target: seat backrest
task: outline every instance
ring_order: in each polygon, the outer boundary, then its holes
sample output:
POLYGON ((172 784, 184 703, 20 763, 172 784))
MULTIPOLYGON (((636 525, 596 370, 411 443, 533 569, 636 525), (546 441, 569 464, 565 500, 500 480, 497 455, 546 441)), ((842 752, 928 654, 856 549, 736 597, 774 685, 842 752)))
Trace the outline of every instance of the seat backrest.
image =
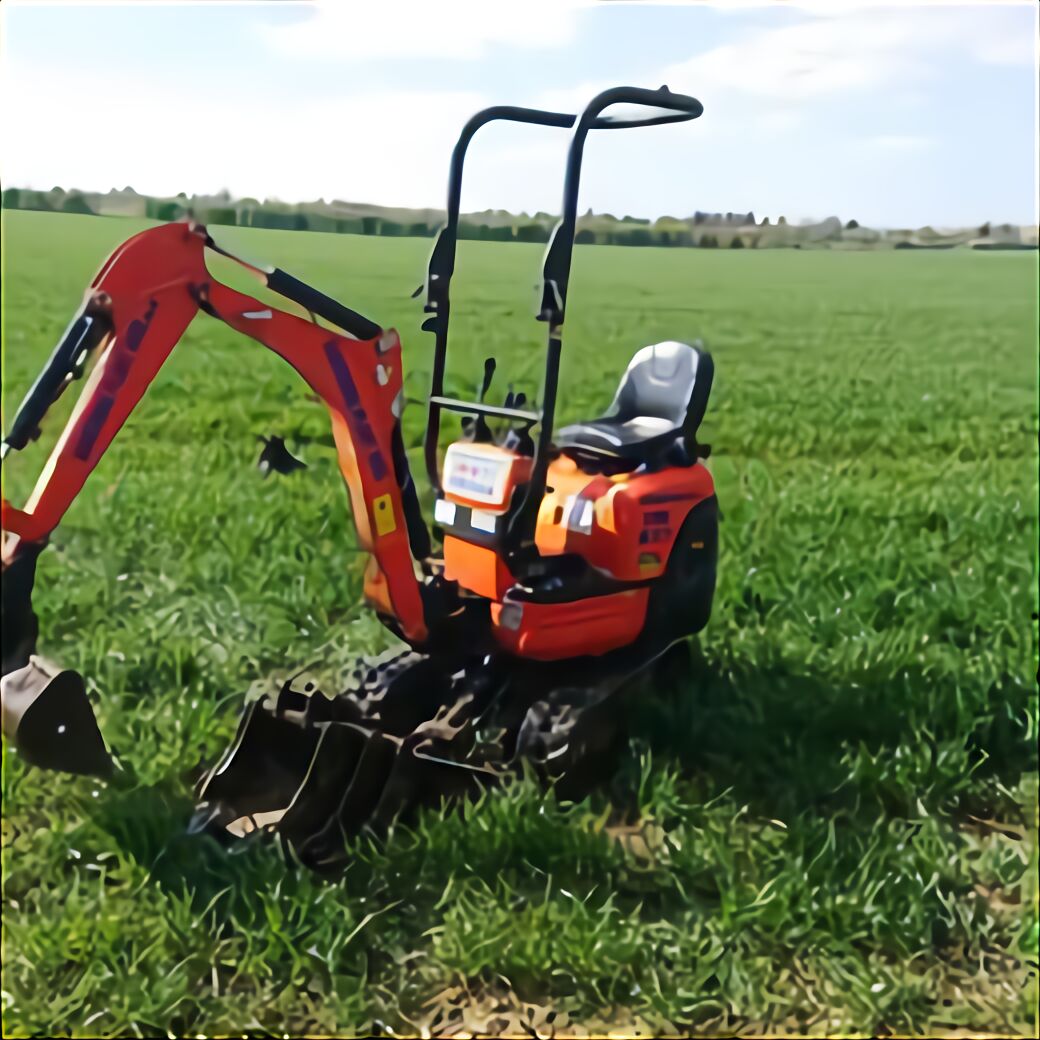
POLYGON ((711 388, 714 368, 711 355, 698 344, 694 346, 674 341, 668 341, 641 348, 633 357, 619 385, 611 411, 622 423, 640 417, 663 419, 689 437, 695 434, 703 418, 711 388))

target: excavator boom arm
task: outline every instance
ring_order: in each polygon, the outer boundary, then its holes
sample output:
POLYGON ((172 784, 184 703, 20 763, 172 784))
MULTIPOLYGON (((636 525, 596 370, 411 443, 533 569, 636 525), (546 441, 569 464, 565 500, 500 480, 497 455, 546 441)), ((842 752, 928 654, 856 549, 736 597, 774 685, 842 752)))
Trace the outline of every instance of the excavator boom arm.
POLYGON ((371 554, 365 577, 366 598, 415 646, 428 635, 423 600, 414 561, 430 552, 401 441, 402 367, 400 338, 288 275, 241 262, 265 284, 364 337, 353 338, 265 304, 216 281, 205 266, 207 245, 224 254, 201 226, 182 222, 153 228, 134 236, 112 253, 91 284, 85 304, 21 406, 3 446, 4 456, 32 440, 48 407, 82 371, 91 352, 100 355, 28 501, 20 510, 4 500, 0 525, 6 534, 3 550, 5 569, 21 554, 34 557, 59 522, 199 309, 270 348, 293 366, 329 409, 341 473, 347 485, 360 546, 371 554))

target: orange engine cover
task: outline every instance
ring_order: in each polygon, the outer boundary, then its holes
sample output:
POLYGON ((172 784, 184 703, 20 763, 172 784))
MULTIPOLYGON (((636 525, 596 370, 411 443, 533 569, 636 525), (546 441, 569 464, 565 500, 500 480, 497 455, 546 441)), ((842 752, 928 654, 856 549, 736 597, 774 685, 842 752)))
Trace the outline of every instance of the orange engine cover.
POLYGON ((587 655, 599 655, 634 642, 643 630, 650 591, 646 586, 620 592, 559 603, 509 602, 491 604, 491 615, 495 638, 503 648, 519 656, 542 660, 554 660, 587 655))
POLYGON ((711 474, 702 463, 646 473, 588 474, 565 456, 552 461, 548 471, 546 493, 537 516, 536 545, 542 557, 576 554, 605 576, 636 587, 552 603, 508 596, 515 581, 500 551, 501 522, 509 507, 514 488, 526 479, 529 461, 495 445, 460 444, 449 447, 443 501, 438 504, 438 518, 445 526, 444 551, 446 577, 491 602, 491 618, 496 640, 505 649, 520 656, 546 660, 604 653, 635 641, 644 628, 652 582, 663 574, 678 532, 692 508, 715 493, 711 474))
POLYGON ((692 508, 715 492, 711 474, 702 462, 688 467, 672 467, 649 473, 623 473, 610 476, 585 474, 571 459, 560 457, 549 466, 546 492, 539 512, 536 535, 537 548, 545 556, 576 552, 595 567, 622 581, 637 581, 659 577, 663 572, 679 529, 692 508))

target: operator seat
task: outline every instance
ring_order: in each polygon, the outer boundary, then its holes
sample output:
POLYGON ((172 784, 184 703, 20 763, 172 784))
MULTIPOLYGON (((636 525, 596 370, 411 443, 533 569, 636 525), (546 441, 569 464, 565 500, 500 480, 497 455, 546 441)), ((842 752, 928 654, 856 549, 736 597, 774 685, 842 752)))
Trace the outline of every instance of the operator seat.
POLYGON ((641 348, 633 357, 620 383, 609 411, 602 417, 564 427, 553 439, 560 451, 580 462, 585 457, 613 459, 636 466, 658 462, 678 442, 692 454, 697 430, 704 416, 712 383, 714 366, 711 356, 699 341, 693 346, 673 340, 641 348))

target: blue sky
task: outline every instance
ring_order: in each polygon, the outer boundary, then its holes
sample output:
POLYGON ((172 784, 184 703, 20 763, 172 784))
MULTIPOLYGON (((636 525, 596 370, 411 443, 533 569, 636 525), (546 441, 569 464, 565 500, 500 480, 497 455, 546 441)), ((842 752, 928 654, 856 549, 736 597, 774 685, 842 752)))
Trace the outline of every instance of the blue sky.
MULTIPOLYGON (((985 221, 1036 221, 1036 4, 1028 3, 963 6, 743 5, 720 6, 554 0, 368 0, 331 3, 57 4, 2 3, 4 109, 2 171, 4 185, 105 189, 126 184, 147 193, 229 191, 294 201, 322 197, 395 205, 442 206, 449 151, 466 116, 486 104, 507 103, 574 109, 603 87, 621 83, 669 87, 700 97, 706 112, 692 124, 596 134, 587 151, 581 206, 646 216, 754 209, 759 217, 820 218, 832 214, 877 226, 968 225, 985 221)), ((491 126, 472 147, 462 207, 558 211, 566 133, 525 127, 491 126)))

